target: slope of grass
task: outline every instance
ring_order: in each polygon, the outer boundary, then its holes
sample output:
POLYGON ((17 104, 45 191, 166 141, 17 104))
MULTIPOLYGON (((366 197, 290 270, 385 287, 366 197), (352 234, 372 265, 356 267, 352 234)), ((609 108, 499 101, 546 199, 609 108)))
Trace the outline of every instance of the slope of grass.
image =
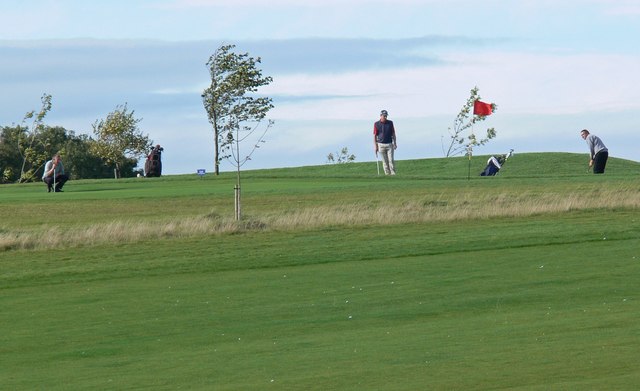
POLYGON ((612 159, 605 177, 555 168, 559 161, 584 167, 584 156, 561 154, 514 155, 497 178, 466 177, 466 158, 399 162, 399 177, 378 178, 369 163, 246 172, 243 190, 247 222, 226 231, 178 232, 167 227, 191 219, 222 223, 232 215, 233 174, 199 179, 196 175, 137 180, 73 181, 64 194, 43 194, 41 184, 0 186, 0 235, 53 236, 59 231, 69 235, 92 230, 87 237, 109 235, 112 239, 47 246, 8 247, 0 253, 0 384, 3 389, 212 389, 229 390, 300 389, 478 390, 487 389, 634 389, 640 380, 638 340, 640 243, 638 163, 612 159), (143 225, 165 231, 162 235, 121 240, 143 225), (301 220, 293 227, 277 221, 289 218, 301 220), (442 217, 463 209, 469 212, 452 218, 442 217), (121 232, 119 237, 104 230, 111 225, 121 232))

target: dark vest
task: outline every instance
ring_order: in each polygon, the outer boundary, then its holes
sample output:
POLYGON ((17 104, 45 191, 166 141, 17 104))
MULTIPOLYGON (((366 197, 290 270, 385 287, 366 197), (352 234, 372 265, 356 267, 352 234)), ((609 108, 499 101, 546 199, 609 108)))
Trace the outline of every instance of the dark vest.
POLYGON ((386 122, 377 121, 374 125, 377 132, 376 139, 378 143, 384 143, 388 144, 393 142, 394 129, 393 122, 389 120, 384 121, 386 122))

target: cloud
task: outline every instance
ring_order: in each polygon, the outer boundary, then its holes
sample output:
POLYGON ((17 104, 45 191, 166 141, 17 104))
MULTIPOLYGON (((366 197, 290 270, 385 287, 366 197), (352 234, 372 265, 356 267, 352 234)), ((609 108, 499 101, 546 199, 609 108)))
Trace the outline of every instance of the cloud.
MULTIPOLYGON (((640 111, 640 93, 635 88, 640 82, 640 58, 634 54, 624 54, 547 50, 514 50, 510 41, 461 37, 424 36, 408 39, 306 39, 237 41, 237 50, 262 57, 264 74, 274 76, 274 82, 259 92, 274 98, 275 107, 270 114, 277 124, 268 134, 266 143, 248 167, 322 163, 327 154, 347 145, 356 155, 371 156, 370 128, 380 109, 387 109, 401 130, 402 159, 440 155, 440 141, 474 86, 479 86, 482 97, 498 104, 498 112, 489 120, 499 129, 498 147, 537 147, 530 142, 524 143, 531 131, 552 138, 559 127, 571 129, 599 123, 597 118, 628 118, 627 113, 640 111), (378 53, 392 53, 381 60, 378 53)), ((52 94, 54 106, 46 121, 80 132, 91 130, 90 124, 112 111, 116 105, 126 103, 142 118, 141 129, 166 148, 167 173, 189 172, 211 165, 211 130, 199 95, 210 82, 205 62, 221 42, 209 41, 172 42, 141 40, 46 40, 42 41, 0 41, 0 126, 20 121, 25 112, 39 107, 39 98, 45 92, 52 94)), ((619 129, 626 129, 624 123, 616 119, 619 129)))
POLYGON ((628 17, 636 17, 640 16, 640 5, 633 3, 635 4, 617 4, 608 9, 607 12, 612 15, 628 17))
MULTIPOLYGON (((325 8, 332 7, 341 7, 345 6, 345 2, 341 0, 307 0, 303 2, 296 0, 272 0, 267 3, 262 0, 236 0, 232 3, 234 7, 288 7, 321 7, 325 8)), ((419 5, 425 5, 431 3, 438 3, 440 0, 350 0, 348 6, 379 6, 383 5, 394 6, 419 5)), ((228 0, 175 0, 162 5, 161 7, 180 8, 227 7, 231 5, 228 0)), ((460 2, 460 0, 450 0, 451 3, 460 2)))
POLYGON ((442 59, 433 53, 442 48, 458 49, 498 45, 507 40, 474 38, 461 36, 424 36, 415 38, 399 39, 358 39, 316 38, 249 41, 243 41, 235 50, 248 52, 262 57, 262 66, 266 73, 319 73, 352 71, 365 69, 396 68, 437 65, 442 63, 442 59))
POLYGON ((615 1, 603 0, 588 0, 593 4, 598 5, 602 9, 605 14, 619 16, 632 17, 640 15, 640 6, 636 0, 619 0, 615 1))
POLYGON ((442 56, 444 65, 409 67, 400 71, 396 69, 366 70, 355 72, 289 75, 277 78, 265 91, 268 95, 279 96, 318 97, 314 100, 303 99, 284 105, 273 112, 290 119, 333 117, 338 119, 355 118, 366 118, 383 106, 403 117, 416 117, 456 113, 467 98, 470 89, 477 85, 486 98, 497 103, 500 111, 508 111, 513 114, 574 114, 583 112, 618 111, 640 108, 640 94, 634 86, 640 82, 636 69, 640 66, 640 59, 635 56, 582 54, 568 55, 493 52, 451 53, 442 56), (316 109, 323 106, 322 112, 316 109))

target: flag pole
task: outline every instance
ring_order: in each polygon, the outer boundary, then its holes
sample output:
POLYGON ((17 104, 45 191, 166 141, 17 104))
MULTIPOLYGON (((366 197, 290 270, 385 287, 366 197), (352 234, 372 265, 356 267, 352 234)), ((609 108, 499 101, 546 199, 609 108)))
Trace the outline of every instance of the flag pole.
MULTIPOLYGON (((473 114, 474 118, 472 119, 471 128, 471 137, 474 143, 475 142, 475 138, 473 125, 474 125, 476 117, 474 116, 485 117, 492 114, 493 110, 493 104, 480 101, 479 98, 474 101, 473 114)), ((470 173, 472 150, 472 141, 470 140, 468 147, 469 164, 468 173, 468 179, 470 179, 470 173)))
POLYGON ((472 127, 471 134, 472 136, 470 140, 469 139, 469 144, 467 145, 468 165, 468 178, 466 179, 470 180, 471 163, 472 151, 472 140, 475 140, 474 134, 473 121, 472 123, 472 127))
POLYGON ((468 159, 468 178, 466 179, 470 180, 471 163, 471 159, 472 153, 471 145, 469 143, 467 151, 468 159))

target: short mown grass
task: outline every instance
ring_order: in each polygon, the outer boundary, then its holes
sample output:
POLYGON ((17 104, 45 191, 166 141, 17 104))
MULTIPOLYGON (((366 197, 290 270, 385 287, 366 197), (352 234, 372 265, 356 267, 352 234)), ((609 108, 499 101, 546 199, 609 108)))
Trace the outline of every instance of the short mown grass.
MULTIPOLYGON (((498 389, 634 389, 640 381, 638 336, 640 264, 639 163, 612 159, 604 176, 586 175, 585 156, 566 154, 515 155, 496 178, 467 177, 467 159, 436 159, 398 162, 400 175, 393 178, 376 177, 375 162, 246 172, 243 184, 244 221, 233 222, 233 174, 223 174, 221 178, 184 176, 143 179, 69 182, 65 194, 43 194, 41 184, 0 186, 0 236, 5 243, 0 251, 0 383, 3 389, 217 389, 224 390, 307 389, 471 390, 498 389), (583 168, 570 176, 570 167, 583 168)), ((477 158, 473 171, 480 172, 487 158, 477 158)))

